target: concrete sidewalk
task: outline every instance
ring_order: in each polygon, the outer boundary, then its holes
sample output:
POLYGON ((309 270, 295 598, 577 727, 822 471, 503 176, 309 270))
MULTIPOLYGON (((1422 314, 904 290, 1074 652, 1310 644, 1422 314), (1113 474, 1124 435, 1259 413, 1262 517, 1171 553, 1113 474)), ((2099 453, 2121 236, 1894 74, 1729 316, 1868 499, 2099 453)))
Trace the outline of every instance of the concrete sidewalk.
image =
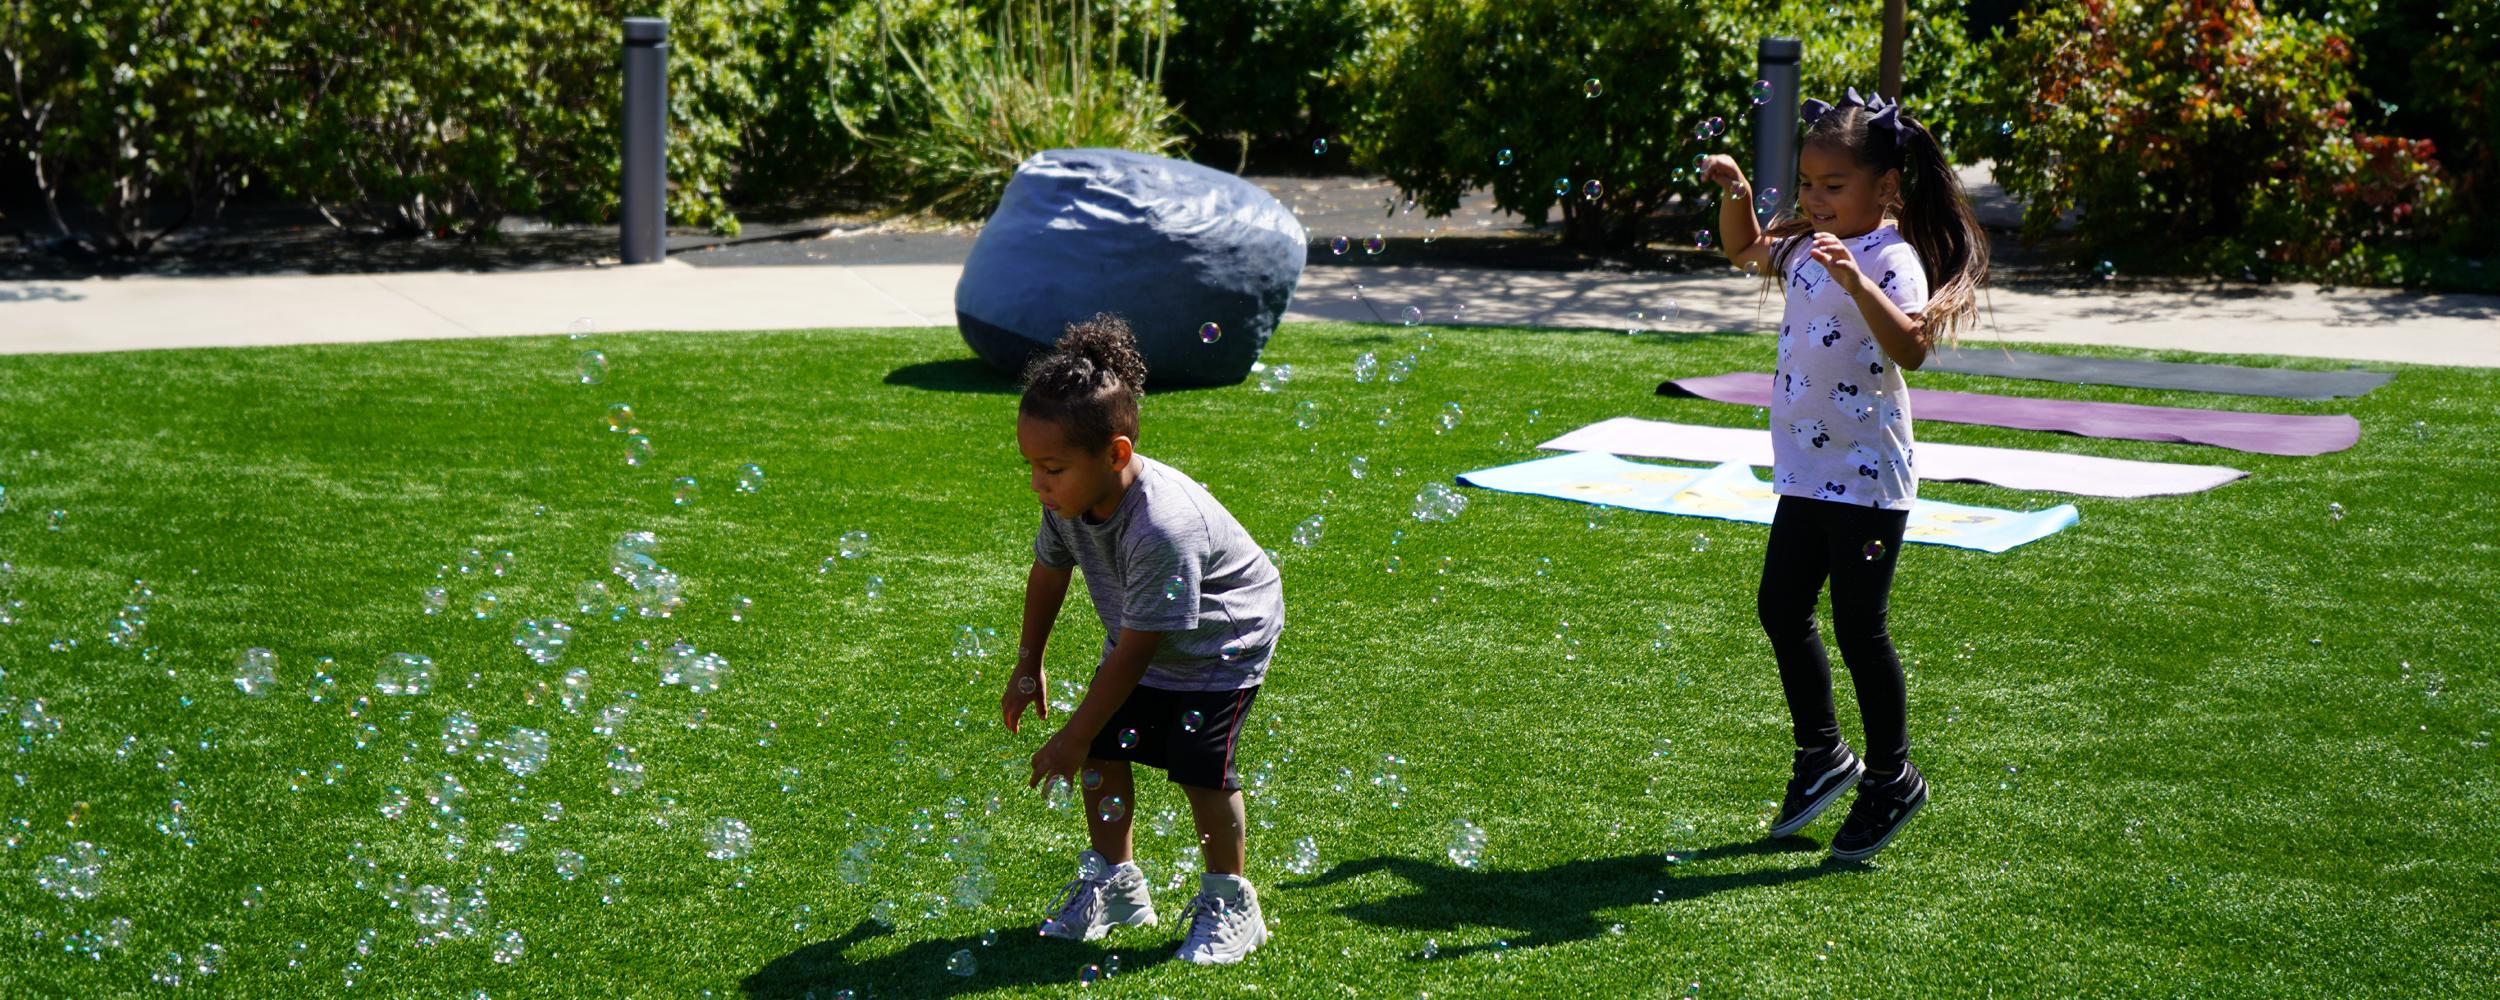
MULTIPOLYGON (((441 272, 322 276, 99 279, 0 283, 0 353, 47 353, 560 334, 584 319, 598 331, 669 330, 693 331, 952 325, 955 264, 696 267, 675 259, 658 265, 485 273, 441 272)), ((2438 295, 2277 285, 2224 292, 1999 289, 1990 294, 1990 321, 1964 337, 1967 342, 2057 343, 2500 368, 2500 296, 2438 295)), ((1680 275, 1316 266, 1306 271, 1288 320, 1398 321, 1411 304, 1429 324, 1625 329, 1636 309, 1651 330, 1766 330, 1777 321, 1779 304, 1759 297, 1760 284, 1733 271, 1680 275)))

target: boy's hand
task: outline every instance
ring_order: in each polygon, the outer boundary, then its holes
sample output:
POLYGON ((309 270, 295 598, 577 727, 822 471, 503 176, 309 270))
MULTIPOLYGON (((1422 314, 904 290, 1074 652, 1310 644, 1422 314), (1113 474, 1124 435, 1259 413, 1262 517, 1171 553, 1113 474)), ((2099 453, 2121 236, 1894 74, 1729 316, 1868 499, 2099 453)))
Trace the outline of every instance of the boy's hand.
POLYGON ((1047 678, 1041 665, 1037 662, 1028 670, 1021 667, 1013 671, 1007 681, 1001 704, 1004 723, 1011 733, 1020 731, 1020 719, 1028 704, 1035 709, 1037 716, 1045 721, 1049 718, 1048 689, 1047 678))
POLYGON ((1701 169, 1700 180, 1717 183, 1724 193, 1741 188, 1750 189, 1741 169, 1733 158, 1725 155, 1710 155, 1705 161, 1701 169))
POLYGON ((1809 249, 1811 258, 1823 265, 1844 290, 1854 298, 1863 291, 1866 280, 1840 238, 1830 233, 1818 231, 1813 234, 1813 241, 1809 249))
POLYGON ((1032 772, 1028 787, 1039 787, 1045 779, 1054 776, 1063 777, 1073 782, 1087 757, 1089 749, 1088 742, 1077 739, 1068 728, 1063 728, 1049 738, 1032 758, 1032 772))

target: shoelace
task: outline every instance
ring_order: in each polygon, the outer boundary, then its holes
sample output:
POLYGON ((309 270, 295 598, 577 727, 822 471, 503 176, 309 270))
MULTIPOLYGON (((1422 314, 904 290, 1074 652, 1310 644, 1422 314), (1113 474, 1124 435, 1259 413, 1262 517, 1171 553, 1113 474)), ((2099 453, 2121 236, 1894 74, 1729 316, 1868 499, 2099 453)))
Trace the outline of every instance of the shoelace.
POLYGON ((1221 927, 1239 913, 1227 899, 1202 892, 1190 901, 1182 912, 1181 919, 1190 923, 1190 931, 1185 939, 1184 947, 1199 945, 1221 935, 1221 927))
POLYGON ((1069 922, 1068 918, 1072 911, 1083 909, 1086 913, 1100 906, 1102 890, 1107 887, 1109 881, 1080 878, 1069 883, 1052 907, 1052 922, 1066 926, 1069 922))

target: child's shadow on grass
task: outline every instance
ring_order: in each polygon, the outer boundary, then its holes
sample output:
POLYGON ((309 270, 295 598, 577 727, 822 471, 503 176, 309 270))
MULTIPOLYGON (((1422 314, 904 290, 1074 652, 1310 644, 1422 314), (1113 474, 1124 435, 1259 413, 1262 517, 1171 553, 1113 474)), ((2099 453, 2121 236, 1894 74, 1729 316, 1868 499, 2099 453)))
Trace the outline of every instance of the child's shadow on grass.
POLYGON ((943 997, 1008 988, 1055 984, 1075 985, 1086 966, 1104 966, 1116 952, 1122 975, 1173 960, 1179 939, 1171 935, 1153 936, 1155 929, 1123 931, 1102 942, 1082 943, 1039 937, 1029 925, 998 930, 996 945, 983 946, 977 936, 921 940, 886 955, 856 961, 848 956, 853 950, 896 932, 865 919, 839 938, 812 943, 773 959, 741 981, 741 989, 754 1000, 822 1000, 849 989, 861 1000, 877 997, 943 997), (949 959, 958 951, 969 951, 976 965, 971 975, 956 975, 948 970, 949 959), (1106 947, 1114 940, 1124 947, 1106 947))
POLYGON ((1627 856, 1578 860, 1531 871, 1463 869, 1401 857, 1379 857, 1343 863, 1314 878, 1281 884, 1280 888, 1299 889, 1329 885, 1385 871, 1407 882, 1412 891, 1340 906, 1338 913, 1364 923, 1411 932, 1456 932, 1472 926, 1512 932, 1500 945, 1490 942, 1442 948, 1438 956, 1449 959, 1480 951, 1532 948, 1598 937, 1608 931, 1597 913, 1609 909, 1692 900, 1730 890, 1772 886, 1859 868, 1834 861, 1807 867, 1753 867, 1725 871, 1719 862, 1821 849, 1811 839, 1791 838, 1742 841, 1681 855, 1679 864, 1668 866, 1663 851, 1627 856))

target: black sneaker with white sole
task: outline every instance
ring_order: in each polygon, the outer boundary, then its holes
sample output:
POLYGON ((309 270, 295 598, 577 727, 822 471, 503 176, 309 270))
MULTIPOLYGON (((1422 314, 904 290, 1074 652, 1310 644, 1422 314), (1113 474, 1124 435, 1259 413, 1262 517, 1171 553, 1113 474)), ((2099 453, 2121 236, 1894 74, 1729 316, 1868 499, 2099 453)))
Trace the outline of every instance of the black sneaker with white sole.
POLYGON ((1901 774, 1882 780, 1870 776, 1860 783, 1858 795, 1840 830, 1831 841, 1832 857, 1842 861, 1862 861, 1882 850, 1930 798, 1928 785, 1915 767, 1905 762, 1901 774))
POLYGON ((1844 742, 1831 748, 1795 751, 1792 775, 1778 815, 1770 829, 1771 837, 1786 837, 1794 834, 1812 821, 1859 779, 1865 769, 1862 761, 1844 742))

